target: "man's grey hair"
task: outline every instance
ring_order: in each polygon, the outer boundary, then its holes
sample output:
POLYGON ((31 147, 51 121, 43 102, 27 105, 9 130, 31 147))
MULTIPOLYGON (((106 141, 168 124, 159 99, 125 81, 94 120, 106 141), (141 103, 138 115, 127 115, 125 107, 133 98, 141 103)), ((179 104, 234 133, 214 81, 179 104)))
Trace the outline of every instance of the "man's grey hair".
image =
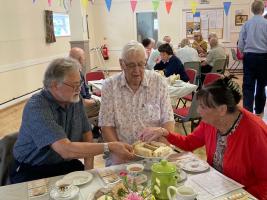
POLYGON ((61 82, 63 82, 67 74, 74 71, 79 71, 80 67, 81 67, 78 61, 74 59, 70 58, 57 58, 50 63, 45 72, 43 82, 44 88, 49 89, 51 86, 52 81, 61 82))
POLYGON ((254 15, 258 15, 263 13, 264 11, 264 2, 261 0, 256 0, 252 3, 251 7, 251 11, 252 11, 254 15))
POLYGON ((218 38, 217 34, 215 32, 211 32, 210 34, 209 32, 208 38, 210 39, 216 37, 214 38, 218 38))
POLYGON ((218 44, 218 38, 214 37, 213 36, 210 40, 210 44, 211 48, 216 47, 218 44))
POLYGON ((121 55, 121 59, 126 59, 130 53, 136 52, 141 51, 139 52, 144 52, 144 55, 145 53, 146 55, 144 46, 140 43, 136 41, 133 40, 129 42, 123 47, 121 55))
POLYGON ((183 38, 180 44, 182 48, 186 46, 187 44, 189 47, 190 43, 190 42, 188 38, 184 38, 184 40, 183 38))

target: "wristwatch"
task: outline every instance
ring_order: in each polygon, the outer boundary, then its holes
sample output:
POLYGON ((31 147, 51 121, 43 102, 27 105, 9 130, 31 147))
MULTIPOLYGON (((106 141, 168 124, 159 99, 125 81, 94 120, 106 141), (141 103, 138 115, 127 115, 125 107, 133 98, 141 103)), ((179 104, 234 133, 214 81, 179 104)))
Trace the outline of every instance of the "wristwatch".
POLYGON ((110 152, 109 148, 108 143, 103 143, 104 147, 103 145, 104 150, 103 155, 104 153, 103 158, 105 159, 109 157, 110 156, 110 152))

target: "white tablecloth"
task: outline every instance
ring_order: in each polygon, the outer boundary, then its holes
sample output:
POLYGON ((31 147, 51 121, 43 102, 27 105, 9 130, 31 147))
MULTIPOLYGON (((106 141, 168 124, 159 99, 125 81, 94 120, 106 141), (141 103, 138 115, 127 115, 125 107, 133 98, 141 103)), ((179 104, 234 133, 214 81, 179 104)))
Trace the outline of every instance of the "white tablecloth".
MULTIPOLYGON (((171 86, 170 85, 168 86, 170 97, 171 98, 180 98, 191 93, 197 89, 197 85, 195 85, 190 83, 182 82, 182 81, 178 83, 180 84, 175 84, 171 86)), ((97 89, 101 90, 102 88, 103 80, 98 80, 96 81, 88 81, 88 84, 97 89)))

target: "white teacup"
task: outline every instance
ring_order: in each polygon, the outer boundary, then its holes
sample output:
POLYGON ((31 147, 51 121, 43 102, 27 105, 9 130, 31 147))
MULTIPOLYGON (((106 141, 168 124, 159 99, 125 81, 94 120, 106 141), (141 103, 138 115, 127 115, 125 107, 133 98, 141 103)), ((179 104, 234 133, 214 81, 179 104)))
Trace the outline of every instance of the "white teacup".
POLYGON ((65 179, 66 180, 62 179, 60 180, 58 180, 55 184, 56 190, 58 194, 59 197, 61 197, 65 198, 70 196, 71 194, 72 186, 73 188, 72 182, 71 180, 65 179))
POLYGON ((169 186, 167 189, 167 193, 169 200, 194 200, 196 198, 197 194, 191 187, 185 186, 181 186, 177 188, 173 186, 169 186), (171 195, 173 193, 176 195, 171 195), (172 193, 170 192, 173 191, 172 193))

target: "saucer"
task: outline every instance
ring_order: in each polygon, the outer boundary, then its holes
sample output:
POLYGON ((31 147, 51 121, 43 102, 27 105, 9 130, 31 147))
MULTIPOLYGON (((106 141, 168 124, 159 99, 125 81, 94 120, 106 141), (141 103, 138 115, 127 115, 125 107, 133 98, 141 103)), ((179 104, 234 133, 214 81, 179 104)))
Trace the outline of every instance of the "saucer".
POLYGON ((50 197, 55 200, 68 200, 73 198, 78 195, 79 191, 79 188, 78 187, 73 185, 71 189, 70 195, 66 197, 62 197, 58 192, 56 188, 53 188, 50 193, 50 197))
POLYGON ((89 182, 93 179, 93 175, 90 173, 86 171, 74 171, 76 172, 72 172, 68 174, 63 177, 63 180, 71 180, 73 185, 77 186, 85 184, 89 182))
POLYGON ((197 173, 201 172, 205 172, 206 171, 210 168, 209 164, 203 161, 194 160, 190 160, 192 161, 189 161, 183 164, 181 168, 186 171, 189 172, 197 173))

